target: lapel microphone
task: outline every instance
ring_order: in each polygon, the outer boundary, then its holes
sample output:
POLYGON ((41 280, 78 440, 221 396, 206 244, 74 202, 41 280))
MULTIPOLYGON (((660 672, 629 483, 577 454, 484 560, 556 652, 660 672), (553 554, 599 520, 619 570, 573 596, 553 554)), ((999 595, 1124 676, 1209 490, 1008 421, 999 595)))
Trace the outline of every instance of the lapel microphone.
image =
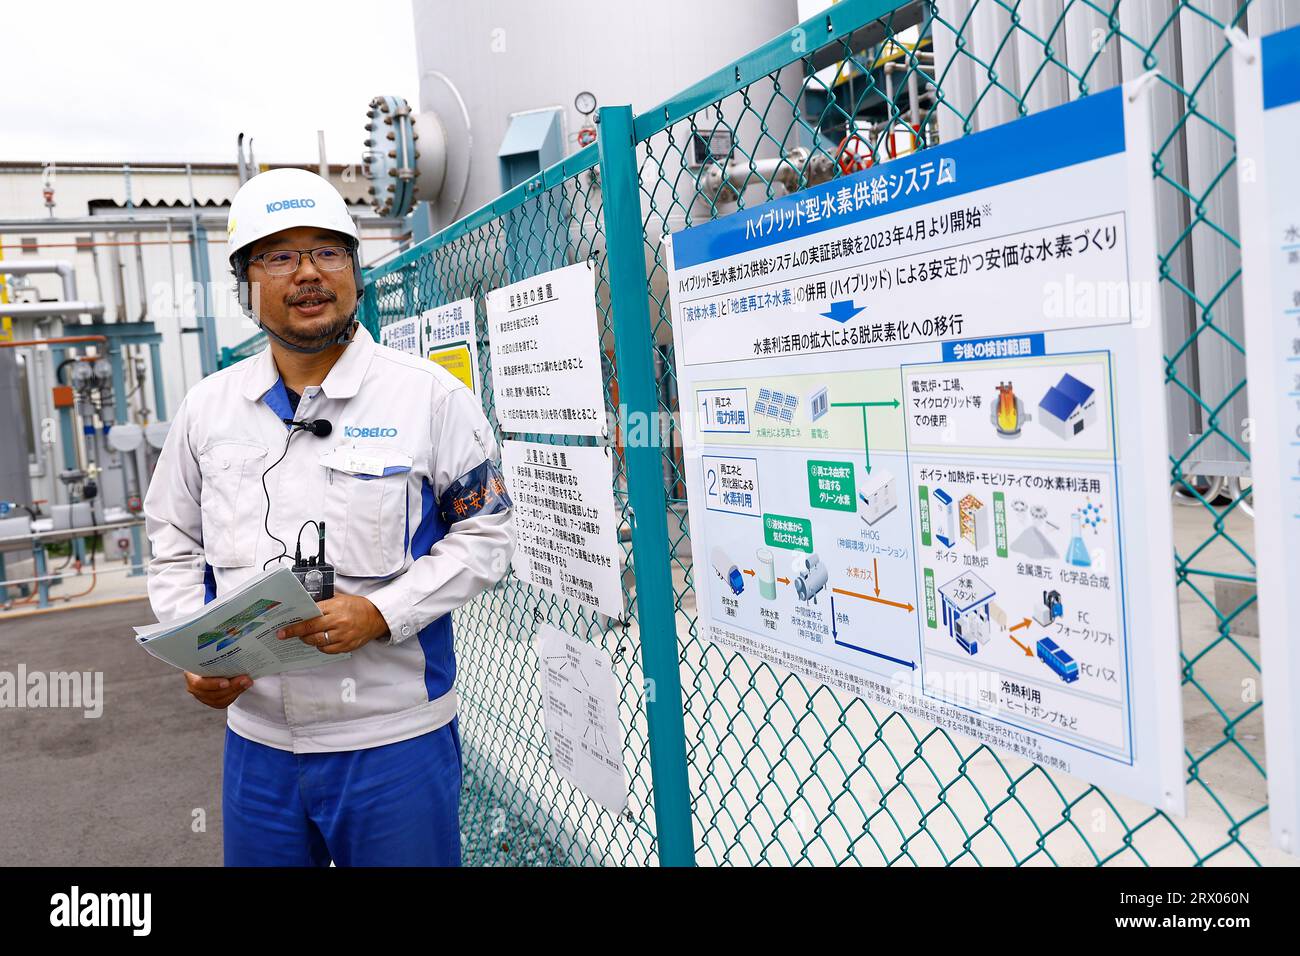
POLYGON ((308 432, 318 437, 325 437, 332 433, 332 425, 330 421, 325 419, 318 419, 310 421, 295 421, 291 419, 281 419, 285 424, 291 426, 295 430, 300 430, 308 432))

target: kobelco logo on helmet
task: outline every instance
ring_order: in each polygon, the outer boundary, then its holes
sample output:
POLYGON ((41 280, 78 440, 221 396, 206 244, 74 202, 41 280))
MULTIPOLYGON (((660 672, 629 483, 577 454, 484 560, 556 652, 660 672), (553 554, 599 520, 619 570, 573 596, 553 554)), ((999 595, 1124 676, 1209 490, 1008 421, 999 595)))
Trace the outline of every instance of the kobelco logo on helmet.
POLYGON ((315 200, 310 198, 299 198, 297 199, 287 199, 270 202, 266 204, 266 211, 269 213, 279 211, 284 209, 303 208, 314 208, 316 204, 315 200))
MULTIPOLYGON (((289 228, 304 226, 338 233, 354 241, 359 241, 360 236, 343 197, 329 181, 310 171, 290 167, 271 170, 255 175, 242 185, 232 200, 228 219, 229 251, 232 256, 261 239, 289 228)), ((355 260, 358 289, 362 284, 359 263, 355 260)))

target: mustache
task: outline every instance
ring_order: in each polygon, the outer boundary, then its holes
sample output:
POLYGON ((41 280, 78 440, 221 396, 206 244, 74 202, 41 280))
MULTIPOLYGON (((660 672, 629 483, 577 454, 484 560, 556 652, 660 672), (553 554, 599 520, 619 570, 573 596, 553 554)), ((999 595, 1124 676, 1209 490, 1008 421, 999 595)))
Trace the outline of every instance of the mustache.
POLYGON ((290 306, 309 298, 323 299, 327 301, 333 301, 337 300, 337 295, 330 290, 322 286, 308 286, 300 289, 285 299, 286 304, 290 306))

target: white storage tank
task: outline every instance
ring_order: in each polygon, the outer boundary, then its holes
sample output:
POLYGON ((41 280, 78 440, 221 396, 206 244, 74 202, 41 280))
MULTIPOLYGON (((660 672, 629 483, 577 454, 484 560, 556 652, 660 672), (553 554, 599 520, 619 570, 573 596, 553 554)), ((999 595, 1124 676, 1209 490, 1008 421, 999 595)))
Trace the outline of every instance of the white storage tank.
MULTIPOLYGON (((471 4, 439 0, 413 0, 413 10, 420 85, 418 104, 411 102, 421 155, 417 200, 430 200, 429 230, 437 231, 556 161, 578 151, 583 128, 591 126, 591 107, 629 103, 639 112, 655 106, 774 37, 795 27, 799 20, 797 0, 718 0, 704 5, 693 0, 660 0, 652 4, 614 4, 592 0, 488 0, 471 4)), ((383 160, 394 144, 379 107, 369 149, 383 160)), ((384 170, 376 184, 381 205, 392 181, 384 170)), ((788 107, 783 117, 769 116, 769 122, 783 128, 789 117, 788 107)))

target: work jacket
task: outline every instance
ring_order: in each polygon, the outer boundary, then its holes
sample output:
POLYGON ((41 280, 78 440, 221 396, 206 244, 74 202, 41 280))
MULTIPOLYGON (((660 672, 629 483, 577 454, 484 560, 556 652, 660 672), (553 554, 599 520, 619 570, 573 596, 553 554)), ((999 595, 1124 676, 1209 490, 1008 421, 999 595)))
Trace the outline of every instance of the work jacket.
MULTIPOLYGON (((335 591, 369 598, 388 623, 389 636, 368 642, 348 657, 308 669, 260 678, 228 708, 228 727, 247 739, 297 753, 344 751, 399 742, 449 723, 457 710, 450 613, 503 578, 516 542, 510 502, 497 467, 495 440, 475 394, 437 364, 379 345, 360 327, 321 385, 305 387, 295 413, 269 349, 203 379, 189 391, 172 422, 145 500, 146 529, 153 547, 148 584, 153 611, 162 623, 194 611, 260 572, 285 541, 291 557, 297 532, 309 520, 325 522, 327 560, 336 568, 335 591), (330 421, 328 437, 288 428, 285 419, 330 421)), ((316 553, 316 536, 308 530, 303 555, 316 553)))

